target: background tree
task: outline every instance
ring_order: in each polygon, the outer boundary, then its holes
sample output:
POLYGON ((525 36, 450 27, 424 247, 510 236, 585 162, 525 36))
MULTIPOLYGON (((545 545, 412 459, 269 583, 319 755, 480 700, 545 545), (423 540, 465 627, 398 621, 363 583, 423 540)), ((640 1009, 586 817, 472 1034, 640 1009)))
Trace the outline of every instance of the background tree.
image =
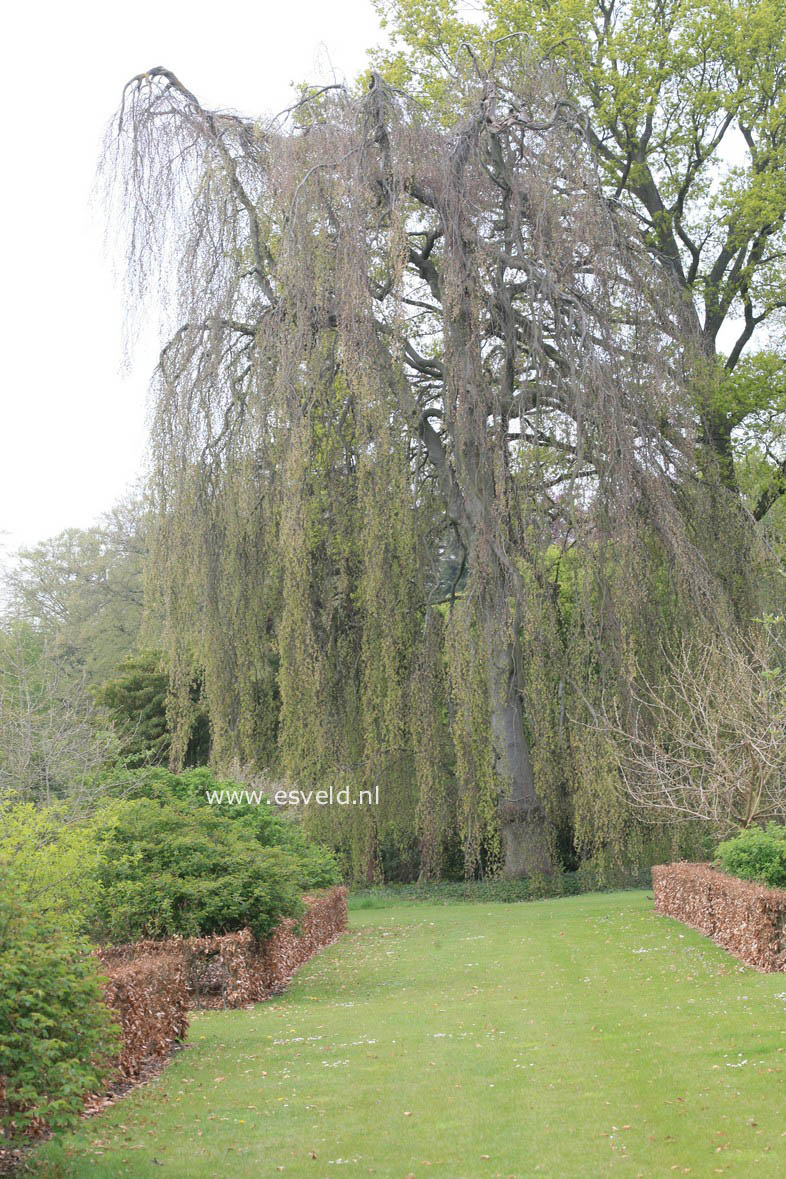
POLYGON ((607 810, 604 781, 572 746, 566 697, 576 681, 592 687, 620 675, 632 652, 653 652, 652 631, 685 626, 696 612, 725 621, 728 599, 698 525, 716 488, 709 471, 697 478, 693 405, 685 393, 700 344, 671 270, 654 263, 633 214, 604 197, 591 136, 556 72, 513 53, 489 72, 473 63, 457 78, 462 116, 450 129, 373 77, 368 94, 355 101, 338 87, 308 94, 285 117, 265 124, 205 109, 171 72, 159 67, 129 82, 107 152, 116 206, 129 217, 131 276, 141 291, 176 256, 176 320, 156 377, 156 568, 176 690, 185 704, 196 666, 203 673, 217 760, 232 754, 272 761, 300 779, 346 778, 384 786, 382 808, 333 817, 366 875, 377 871, 382 828, 395 832, 407 815, 430 813, 437 752, 416 748, 447 722, 458 785, 455 820, 464 841, 467 870, 497 853, 512 875, 549 867, 562 823, 572 824, 585 853, 621 838, 626 817, 592 821, 607 810), (452 584, 441 646, 423 644, 449 545, 460 548, 464 591, 452 584), (415 716, 413 687, 426 660, 447 668, 432 725, 415 716), (268 724, 276 691, 281 693, 278 728, 268 724))
MULTIPOLYGON (((169 676, 160 651, 142 651, 128 655, 118 664, 113 675, 94 690, 95 701, 112 718, 120 740, 119 754, 129 766, 168 765, 171 757, 171 736, 168 720, 169 676)), ((191 697, 194 715, 184 759, 185 766, 205 765, 209 759, 210 739, 208 718, 200 707, 201 686, 197 679, 192 686, 191 697)))
MULTIPOLYGON (((687 0, 485 0, 479 20, 467 21, 455 0, 392 0, 379 4, 395 47, 376 56, 387 77, 438 104, 450 120, 456 99, 452 81, 463 43, 478 51, 492 39, 525 37, 535 51, 563 67, 570 96, 585 112, 606 195, 631 209, 652 256, 686 292, 697 336, 715 377, 697 386, 695 399, 706 451, 726 488, 739 495, 740 479, 735 467, 735 435, 754 417, 769 411, 768 440, 782 440, 784 429, 782 398, 784 356, 780 344, 786 295, 784 220, 786 213, 786 9, 763 0, 709 0, 699 5, 687 0), (739 367, 742 357, 770 349, 775 341, 777 350, 766 358, 773 385, 743 379, 756 369, 739 367)), ((785 456, 778 444, 765 446, 758 493, 747 504, 756 520, 763 518, 784 491, 785 456)))
MULTIPOLYGON (((85 529, 69 529, 28 549, 22 549, 6 573, 8 614, 28 622, 46 636, 50 654, 78 677, 84 676, 89 684, 99 683, 137 643, 143 623, 144 601, 144 568, 147 550, 145 501, 141 495, 133 495, 110 510, 95 526, 85 529)), ((149 619, 148 639, 155 639, 155 626, 149 619)))
POLYGON ((636 806, 677 823, 696 818, 709 823, 720 836, 769 821, 783 822, 786 812, 786 681, 780 620, 770 620, 747 642, 717 635, 705 644, 684 643, 677 656, 670 661, 668 680, 657 688, 646 684, 629 702, 631 716, 621 719, 618 707, 600 723, 618 752, 622 780, 636 806))
POLYGON ((54 658, 43 636, 26 624, 16 621, 0 631, 0 793, 12 793, 27 801, 49 803, 67 795, 76 803, 89 788, 92 777, 117 757, 118 743, 109 718, 97 706, 85 682, 68 673, 58 659, 54 658))

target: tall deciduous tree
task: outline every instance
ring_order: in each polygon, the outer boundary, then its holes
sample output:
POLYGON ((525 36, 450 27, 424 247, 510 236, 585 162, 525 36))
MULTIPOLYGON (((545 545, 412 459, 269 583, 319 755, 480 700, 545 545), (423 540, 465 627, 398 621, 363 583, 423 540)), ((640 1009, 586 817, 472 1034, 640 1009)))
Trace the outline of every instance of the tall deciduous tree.
POLYGON ((171 645, 171 665, 187 711, 194 664, 202 668, 217 757, 279 757, 285 771, 304 779, 349 778, 380 787, 381 805, 333 817, 352 833, 353 850, 373 875, 383 832, 417 809, 425 843, 449 797, 443 775, 457 774, 456 809, 470 871, 480 855, 497 855, 510 875, 549 869, 565 808, 575 806, 587 842, 593 818, 608 836, 613 824, 593 773, 577 774, 584 800, 566 800, 563 766, 571 754, 569 685, 614 678, 654 631, 694 616, 724 617, 726 599, 700 539, 712 479, 696 477, 694 411, 685 390, 700 337, 671 269, 655 263, 632 213, 604 196, 592 132, 555 71, 519 52, 489 71, 476 64, 455 77, 457 117, 450 127, 373 76, 367 94, 354 98, 338 87, 310 93, 284 117, 266 123, 207 109, 169 70, 156 68, 129 82, 106 154, 115 197, 129 219, 131 275, 142 289, 174 266, 175 323, 157 369, 155 442, 159 520, 156 565, 171 645), (275 693, 281 693, 278 728, 266 725, 275 693))
MULTIPOLYGON (((605 193, 631 209, 654 259, 684 289, 704 353, 716 370, 715 382, 701 384, 697 404, 706 445, 727 488, 739 492, 734 460, 734 436, 750 417, 772 408, 768 438, 783 438, 782 380, 784 351, 776 347, 778 374, 770 361, 770 386, 728 379, 744 356, 781 340, 786 296, 786 11, 784 4, 758 0, 485 0, 479 20, 467 21, 457 0, 384 0, 381 4, 395 47, 378 55, 388 77, 450 110, 455 92, 451 81, 462 44, 478 48, 494 37, 526 38, 539 53, 562 65, 572 99, 587 113, 589 135, 598 159, 605 193)), ((786 488, 783 447, 776 445, 768 456, 767 476, 749 507, 760 520, 786 488)))
POLYGON ((144 604, 144 566, 147 548, 145 516, 146 508, 142 497, 133 496, 119 503, 94 526, 84 529, 70 529, 18 553, 5 578, 11 616, 30 622, 46 639, 50 656, 59 660, 64 669, 94 685, 104 679, 137 643, 142 628, 144 604))
POLYGON ((97 706, 84 681, 67 672, 61 661, 53 656, 43 635, 17 620, 0 629, 0 796, 11 794, 27 802, 48 803, 66 797, 76 805, 90 797, 92 777, 118 757, 118 741, 108 717, 97 706))

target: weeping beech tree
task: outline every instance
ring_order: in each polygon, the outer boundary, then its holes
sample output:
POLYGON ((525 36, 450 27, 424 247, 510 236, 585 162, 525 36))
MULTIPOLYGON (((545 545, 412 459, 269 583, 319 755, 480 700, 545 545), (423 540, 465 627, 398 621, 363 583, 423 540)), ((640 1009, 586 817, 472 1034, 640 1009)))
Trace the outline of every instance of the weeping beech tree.
POLYGON ((580 730, 584 699, 623 688, 634 665, 655 676, 661 638, 703 622, 724 625, 728 599, 703 540, 708 502, 722 495, 696 463, 696 420, 683 389, 698 378, 689 314, 665 267, 654 264, 633 217, 602 193, 585 125, 549 64, 507 54, 505 64, 484 69, 468 55, 460 121, 450 131, 375 75, 360 96, 339 87, 305 91, 298 105, 267 123, 205 108, 171 71, 157 67, 129 82, 108 142, 106 163, 113 206, 128 228, 130 277, 139 296, 157 282, 168 294, 169 331, 155 377, 154 478, 159 517, 151 584, 164 609, 170 645, 176 758, 184 752, 195 673, 201 676, 211 720, 214 760, 273 767, 298 783, 379 789, 379 806, 312 808, 311 819, 350 855, 357 876, 378 874, 381 842, 416 843, 420 872, 437 876, 452 836, 460 838, 467 874, 481 864, 515 875, 549 870, 566 838, 581 855, 622 847, 633 826, 615 788, 609 753, 580 730))

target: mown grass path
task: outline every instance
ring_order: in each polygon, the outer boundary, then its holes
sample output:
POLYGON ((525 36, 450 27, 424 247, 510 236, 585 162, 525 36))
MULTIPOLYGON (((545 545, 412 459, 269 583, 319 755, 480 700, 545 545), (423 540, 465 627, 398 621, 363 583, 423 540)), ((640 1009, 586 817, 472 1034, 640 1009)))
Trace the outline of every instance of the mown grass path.
POLYGON ((582 1179, 586 1176, 783 1176, 786 1172, 786 976, 757 974, 678 923, 656 916, 647 893, 631 891, 508 905, 403 903, 352 912, 350 934, 303 968, 286 996, 248 1011, 202 1013, 194 1017, 189 1043, 160 1077, 40 1156, 41 1175, 191 1179, 278 1176, 350 1179, 362 1175, 454 1179, 540 1175, 582 1179))

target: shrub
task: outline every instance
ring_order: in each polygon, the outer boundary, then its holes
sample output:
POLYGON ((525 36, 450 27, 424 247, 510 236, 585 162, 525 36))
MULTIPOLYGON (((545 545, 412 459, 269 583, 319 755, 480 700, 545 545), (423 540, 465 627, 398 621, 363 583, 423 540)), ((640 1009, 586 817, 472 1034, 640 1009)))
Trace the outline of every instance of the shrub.
POLYGON ((211 805, 205 795, 210 789, 238 790, 237 784, 218 782, 206 768, 175 775, 159 767, 143 771, 121 772, 104 784, 105 799, 93 816, 74 823, 62 804, 39 809, 27 802, 0 801, 0 859, 20 896, 33 900, 38 911, 57 915, 63 927, 100 938, 125 941, 141 937, 222 933, 249 927, 259 937, 265 937, 280 919, 300 915, 300 893, 339 883, 339 871, 330 851, 308 841, 298 824, 283 817, 264 800, 260 805, 211 805))
POLYGON ((21 900, 29 900, 41 915, 57 916, 59 927, 82 933, 85 919, 98 885, 95 871, 97 852, 93 831, 83 822, 77 824, 62 803, 42 808, 12 797, 0 800, 0 867, 21 900))
POLYGON ((301 889, 329 882, 329 864, 318 851, 299 850, 296 839, 282 846, 262 844, 256 824, 220 814, 204 802, 182 801, 170 795, 169 799, 157 798, 126 799, 104 808, 97 820, 96 836, 100 853, 98 873, 101 888, 96 898, 90 930, 99 938, 120 941, 180 934, 188 936, 229 932, 248 927, 259 938, 267 937, 281 919, 302 914, 301 889))
POLYGON ((740 832, 737 836, 720 844, 716 850, 715 865, 729 874, 747 880, 764 883, 771 887, 786 888, 786 827, 770 823, 766 828, 750 827, 740 832))
POLYGON ((115 780, 114 791, 126 800, 146 798, 182 808, 189 813, 207 811, 217 819, 235 824, 253 837, 256 844, 266 848, 279 847, 291 853, 297 859, 299 885, 304 890, 326 888, 341 881, 335 857, 329 849, 308 839, 298 822, 281 814, 276 808, 265 801, 257 805, 250 803, 208 803, 208 795, 218 796, 223 790, 228 797, 246 788, 235 782, 216 778, 208 768, 201 767, 174 774, 160 767, 123 775, 115 780))
POLYGON ((88 945, 59 928, 54 917, 36 912, 29 902, 20 897, 7 877, 0 895, 0 1123, 9 1139, 19 1138, 33 1126, 62 1129, 75 1123, 87 1094, 98 1090, 111 1069, 113 1057, 119 1047, 118 1031, 102 998, 101 977, 88 945))

